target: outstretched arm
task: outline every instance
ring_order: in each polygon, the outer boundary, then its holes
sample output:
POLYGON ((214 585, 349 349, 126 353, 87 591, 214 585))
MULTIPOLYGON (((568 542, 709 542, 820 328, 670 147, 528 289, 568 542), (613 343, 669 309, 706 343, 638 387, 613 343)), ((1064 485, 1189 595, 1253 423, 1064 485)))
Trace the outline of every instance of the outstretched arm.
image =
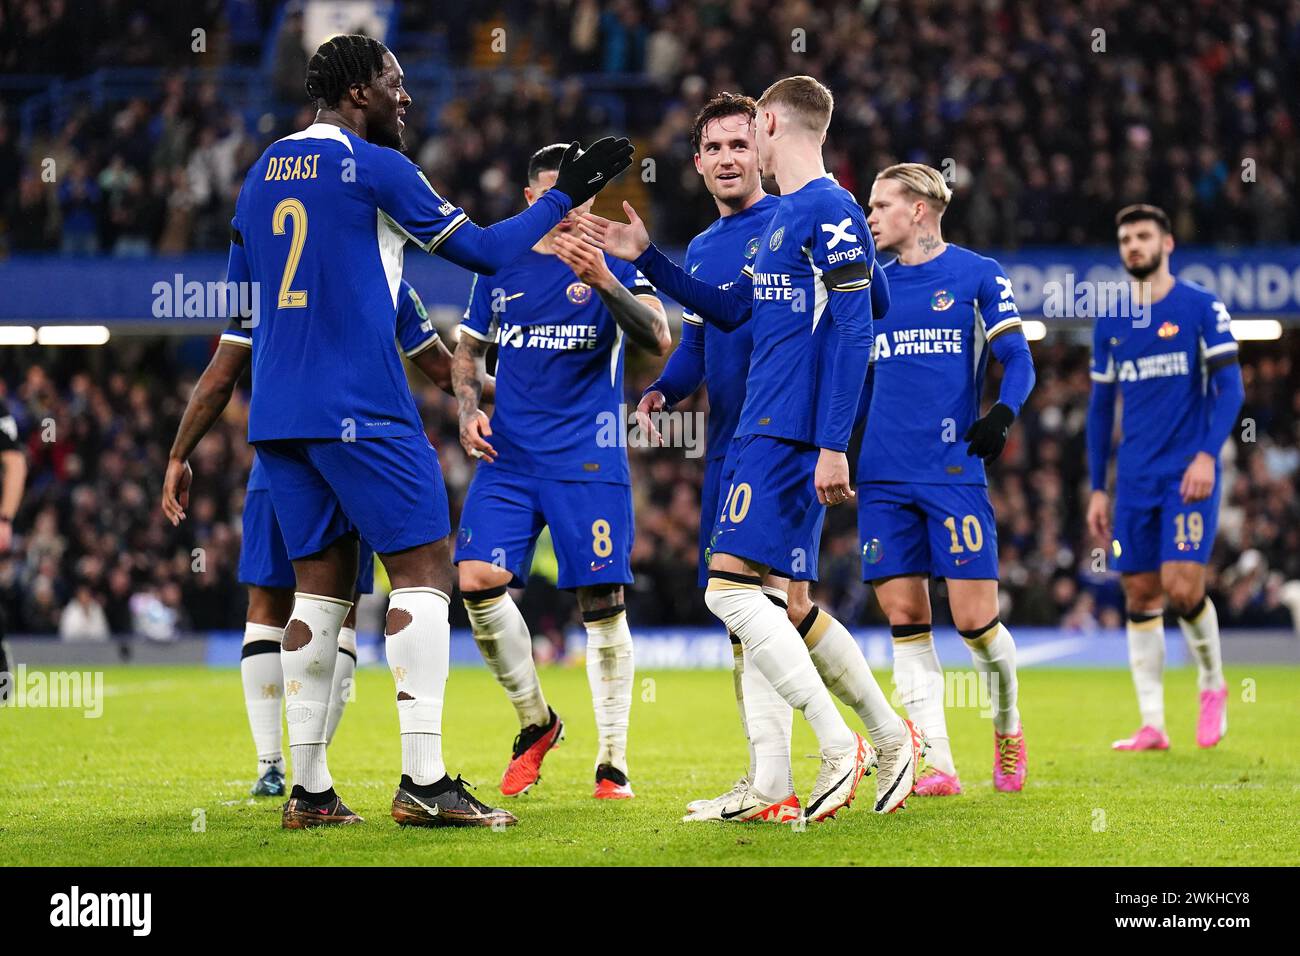
POLYGON ((625 201, 622 206, 629 218, 628 223, 619 223, 588 213, 583 215, 583 228, 590 242, 614 256, 632 262, 656 287, 712 324, 729 331, 748 321, 752 313, 752 275, 747 268, 730 288, 724 290, 689 275, 651 243, 644 224, 631 205, 625 201))
POLYGON ((578 156, 578 143, 572 143, 561 162, 555 186, 524 212, 486 228, 474 224, 463 211, 437 194, 417 166, 394 151, 381 151, 374 156, 375 171, 371 179, 376 203, 383 214, 420 248, 479 274, 491 274, 518 258, 552 229, 571 209, 581 205, 630 165, 633 150, 628 140, 606 137, 578 156))

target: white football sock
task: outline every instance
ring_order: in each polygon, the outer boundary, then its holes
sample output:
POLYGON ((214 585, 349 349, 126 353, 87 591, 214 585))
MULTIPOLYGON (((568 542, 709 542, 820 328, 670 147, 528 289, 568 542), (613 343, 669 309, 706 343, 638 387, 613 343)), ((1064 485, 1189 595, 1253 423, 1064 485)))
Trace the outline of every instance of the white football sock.
POLYGON ((609 764, 627 775, 627 740, 634 674, 634 660, 633 643, 623 605, 591 613, 606 615, 597 620, 584 620, 587 636, 587 673, 592 696, 599 742, 596 765, 609 764))
POLYGON ((1129 616, 1126 629, 1130 664, 1143 725, 1149 725, 1164 731, 1163 670, 1165 658, 1165 638, 1162 612, 1141 612, 1135 622, 1133 614, 1129 616))
POLYGON ((386 658, 395 682, 402 749, 403 772, 417 785, 431 785, 446 776, 441 750, 442 714, 449 663, 450 630, 448 618, 449 600, 443 592, 430 587, 395 588, 390 594, 385 627, 385 646, 386 658))
POLYGON ((894 679, 899 699, 915 726, 925 734, 930 746, 925 760, 942 772, 951 775, 956 774, 946 722, 945 707, 945 677, 934 644, 931 626, 927 624, 896 626, 891 629, 893 637, 894 679))
POLYGON ((794 711, 759 670, 748 661, 748 652, 742 652, 745 663, 742 667, 742 679, 744 686, 744 703, 754 759, 754 765, 751 779, 754 789, 761 794, 778 800, 794 792, 790 743, 794 711))
POLYGON ((841 756, 854 746, 853 734, 839 713, 798 634, 782 610, 767 599, 757 581, 752 584, 715 576, 711 578, 705 596, 706 604, 728 629, 740 638, 753 664, 768 680, 785 701, 802 712, 817 736, 822 753, 827 756, 841 756))
POLYGON ((327 723, 327 745, 332 742, 347 703, 355 699, 354 678, 356 666, 356 632, 354 628, 342 627, 339 633, 339 648, 334 671, 327 723))
POLYGON ((1190 652, 1197 663, 1198 671, 1198 686, 1201 691, 1222 689, 1226 683, 1222 668, 1221 648, 1217 610, 1207 594, 1201 608, 1193 611, 1189 618, 1179 617, 1179 624, 1190 652))
MULTIPOLYGON (((754 728, 750 746, 752 759, 750 780, 756 791, 762 795, 778 799, 794 791, 791 751, 791 737, 794 711, 756 667, 749 663, 744 669, 743 681, 746 695, 747 723, 754 728)), ((788 594, 776 586, 763 585, 762 590, 769 600, 788 616, 788 594)), ((741 662, 749 662, 749 656, 741 644, 741 662)))
POLYGON ((863 722, 873 747, 880 749, 898 746, 906 738, 906 728, 902 719, 892 707, 869 667, 859 646, 844 626, 830 614, 815 605, 798 628, 818 672, 826 687, 842 702, 853 710, 863 722))
POLYGON ((284 685, 280 651, 283 629, 278 627, 246 622, 241 656, 240 669, 247 715, 258 758, 258 777, 274 766, 283 774, 286 768, 282 752, 282 710, 284 685))
POLYGON ((550 719, 548 706, 543 695, 537 670, 534 662, 531 635, 522 614, 503 587, 483 592, 472 592, 464 595, 464 602, 476 643, 487 666, 505 690, 517 713, 521 728, 547 725, 550 719))
POLYGON ((285 691, 286 711, 295 784, 300 785, 310 793, 319 793, 330 789, 332 782, 325 756, 326 728, 333 677, 338 651, 338 633, 352 605, 350 601, 323 596, 297 592, 292 614, 285 629, 281 652, 285 691))
POLYGON ((744 676, 746 671, 743 646, 735 635, 728 633, 733 655, 733 688, 737 704, 742 730, 746 740, 749 757, 747 778, 752 784, 756 771, 756 756, 754 742, 749 730, 744 687, 744 676))
POLYGON ((989 625, 976 631, 959 631, 970 651, 974 665, 988 689, 988 697, 994 708, 993 721, 996 732, 1003 735, 1017 732, 1020 727, 1018 704, 1018 683, 1016 667, 1016 649, 1012 635, 996 617, 989 625))

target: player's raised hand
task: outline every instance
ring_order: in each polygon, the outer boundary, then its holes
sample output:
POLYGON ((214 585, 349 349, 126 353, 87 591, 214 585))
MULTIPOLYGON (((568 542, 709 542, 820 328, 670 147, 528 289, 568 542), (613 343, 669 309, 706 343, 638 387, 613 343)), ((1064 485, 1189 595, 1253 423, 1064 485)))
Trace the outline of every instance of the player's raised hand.
POLYGON ((1204 452, 1198 452, 1185 471, 1180 486, 1181 498, 1186 505, 1202 501, 1209 497, 1213 490, 1215 479, 1215 458, 1204 452))
POLYGON ((625 138, 606 137, 599 140, 581 154, 577 141, 571 143, 561 159, 554 188, 570 197, 574 209, 579 207, 598 192, 631 164, 634 150, 629 140, 625 138))
POLYGON ((1089 499, 1086 515, 1086 522, 1089 532, 1096 540, 1104 545, 1108 545, 1112 539, 1110 509, 1110 503, 1108 495, 1104 490, 1094 490, 1089 499))
POLYGON ((591 243, 580 238, 562 233, 558 233, 553 240, 553 247, 559 259, 572 269, 579 280, 596 289, 607 288, 616 281, 609 269, 605 256, 601 250, 591 243))
POLYGON ((663 446, 665 442, 650 416, 663 410, 666 406, 666 398, 662 392, 653 390, 644 395, 637 406, 636 413, 637 424, 641 431, 649 437, 652 446, 656 445, 663 446))
POLYGON ((192 479, 192 470, 188 462, 173 458, 168 460, 162 492, 162 510, 173 526, 177 526, 185 517, 185 511, 189 502, 189 492, 192 479))
POLYGON ((581 215, 581 226, 589 241, 617 258, 632 262, 650 246, 650 237, 644 223, 630 204, 625 200, 622 205, 628 219, 628 223, 619 223, 588 212, 581 215))
POLYGON ((845 453, 823 448, 820 452, 815 471, 815 486, 819 500, 823 505, 832 506, 841 504, 856 496, 850 485, 848 461, 845 453))
POLYGON ((485 437, 492 434, 490 422, 487 415, 480 409, 475 409, 472 414, 460 416, 459 438, 463 448, 470 457, 495 462, 496 454, 495 450, 485 437))

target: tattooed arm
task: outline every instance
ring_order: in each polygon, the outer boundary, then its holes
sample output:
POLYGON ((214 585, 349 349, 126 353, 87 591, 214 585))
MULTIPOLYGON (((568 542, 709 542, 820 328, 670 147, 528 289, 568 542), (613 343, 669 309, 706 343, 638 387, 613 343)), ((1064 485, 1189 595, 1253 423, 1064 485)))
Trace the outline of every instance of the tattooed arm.
POLYGON ((635 295, 628 288, 616 282, 607 288, 597 287, 598 294, 628 338, 640 347, 656 355, 665 356, 671 350, 672 342, 663 305, 656 297, 648 295, 635 295))
POLYGON ((459 406, 459 433, 462 446, 470 457, 494 461, 496 454, 494 449, 484 436, 493 434, 489 420, 480 407, 483 396, 483 383, 486 378, 485 357, 490 343, 462 326, 456 349, 452 356, 451 369, 451 384, 459 406))

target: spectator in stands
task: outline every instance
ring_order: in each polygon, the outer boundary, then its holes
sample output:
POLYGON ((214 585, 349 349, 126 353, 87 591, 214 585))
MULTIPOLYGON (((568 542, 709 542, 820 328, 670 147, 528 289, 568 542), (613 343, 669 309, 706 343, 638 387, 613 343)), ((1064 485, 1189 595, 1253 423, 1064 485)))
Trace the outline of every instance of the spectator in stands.
POLYGON ((59 634, 62 639, 68 641, 100 641, 108 639, 110 631, 107 619, 104 611, 87 584, 80 584, 77 589, 74 599, 64 609, 59 620, 59 634))
MULTIPOLYGON (((719 89, 761 90, 773 76, 812 72, 828 82, 840 101, 828 140, 828 164, 846 187, 861 192, 873 171, 903 158, 954 170, 953 240, 981 249, 1036 243, 1113 242, 1112 210, 1130 200, 1152 201, 1168 210, 1181 243, 1300 241, 1300 100, 1286 92, 1296 86, 1300 5, 1282 0, 1241 1, 1190 5, 1173 0, 1108 0, 1091 16, 1046 0, 1013 0, 990 7, 965 3, 943 15, 919 16, 903 2, 732 0, 698 6, 678 0, 552 0, 504 5, 460 2, 403 6, 396 46, 416 101, 407 136, 431 179, 477 218, 496 218, 522 205, 514 188, 532 144, 594 135, 612 126, 611 102, 620 108, 619 131, 633 135, 670 175, 641 204, 658 238, 683 243, 715 215, 695 176, 677 177, 692 117, 702 98, 719 89), (639 77, 620 94, 593 90, 584 75, 597 71, 639 77), (442 35, 452 66, 494 72, 454 75, 428 60, 428 37, 442 35), (508 27, 506 55, 483 61, 494 27, 508 27), (1092 51, 1098 23, 1107 31, 1105 57, 1092 51), (421 66, 438 86, 422 90, 421 66)), ((256 143, 227 143, 232 127, 211 84, 195 88, 179 73, 163 74, 153 97, 108 101, 96 112, 77 99, 63 130, 24 129, 35 142, 24 158, 28 172, 52 156, 63 171, 84 160, 93 180, 119 151, 155 201, 171 204, 181 185, 173 171, 188 169, 189 202, 198 208, 196 248, 221 250, 230 154, 238 155, 234 184, 264 144, 305 124, 290 111, 303 102, 301 17, 291 11, 275 43, 256 143)), ((0 61, 14 73, 48 53, 72 75, 124 59, 167 67, 189 44, 189 5, 142 0, 127 29, 105 29, 95 17, 36 12, 40 4, 20 4, 14 30, 0 30, 0 61), (186 43, 159 44, 160 29, 182 29, 186 43)), ((71 211, 95 216, 102 228, 64 230, 72 247, 87 250, 113 212, 109 206, 84 199, 71 211)), ((239 44, 222 50, 254 68, 262 63, 257 45, 239 44)), ((185 247, 179 227, 160 240, 171 250, 185 247)), ((205 0, 215 26, 224 19, 218 0, 205 0)))
POLYGON ((297 103, 305 100, 304 79, 309 59, 303 33, 303 18, 301 10, 295 8, 286 13, 280 33, 276 39, 274 57, 274 87, 277 97, 284 103, 297 103))
POLYGON ((50 206, 52 195, 34 172, 26 172, 21 176, 16 193, 5 212, 9 251, 28 253, 51 251, 56 245, 50 206))
POLYGON ((99 241, 101 194, 100 187, 91 175, 90 164, 85 160, 77 160, 69 171, 68 178, 60 183, 58 190, 58 198, 61 221, 61 252, 65 254, 93 254, 99 251, 100 245, 99 241))

